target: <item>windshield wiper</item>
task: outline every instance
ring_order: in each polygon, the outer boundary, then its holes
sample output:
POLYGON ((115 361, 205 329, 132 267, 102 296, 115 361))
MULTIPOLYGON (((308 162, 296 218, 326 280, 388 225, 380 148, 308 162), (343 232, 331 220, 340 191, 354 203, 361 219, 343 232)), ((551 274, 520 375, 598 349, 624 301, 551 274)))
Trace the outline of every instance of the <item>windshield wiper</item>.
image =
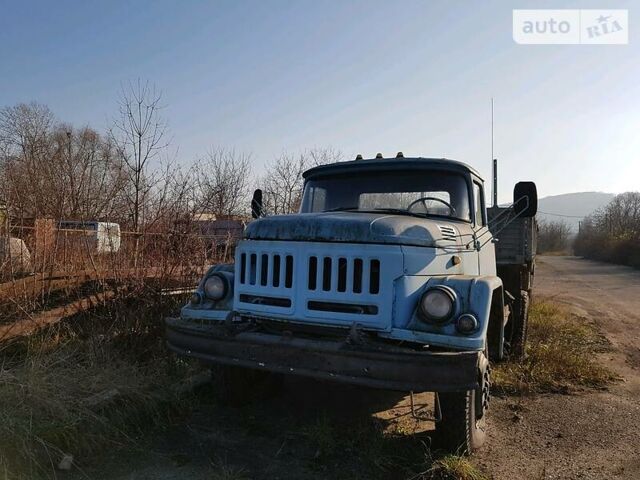
POLYGON ((328 212, 345 211, 356 211, 360 209, 357 207, 350 207, 340 206, 342 207, 337 207, 325 210, 322 211, 322 213, 328 212))
POLYGON ((412 212, 406 209, 385 207, 386 208, 375 208, 374 211, 378 211, 382 212, 393 213, 421 218, 426 218, 431 215, 426 213, 412 212))
POLYGON ((365 213, 378 213, 376 212, 404 215, 420 218, 428 218, 433 216, 437 217, 446 218, 452 218, 452 217, 445 215, 426 213, 413 212, 408 210, 399 208, 385 207, 369 209, 361 209, 357 207, 350 207, 342 206, 324 210, 320 213, 344 211, 349 211, 365 213))

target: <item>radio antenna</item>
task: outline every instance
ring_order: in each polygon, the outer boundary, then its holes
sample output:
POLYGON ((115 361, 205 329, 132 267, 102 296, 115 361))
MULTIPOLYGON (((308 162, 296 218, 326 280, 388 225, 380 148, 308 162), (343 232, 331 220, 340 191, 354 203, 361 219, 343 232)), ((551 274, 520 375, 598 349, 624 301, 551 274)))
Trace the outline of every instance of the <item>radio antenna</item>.
POLYGON ((494 100, 492 96, 491 101, 491 156, 492 160, 493 192, 493 205, 495 208, 498 204, 497 191, 497 160, 494 156, 494 100))
POLYGON ((494 100, 492 96, 491 98, 491 157, 493 160, 494 156, 494 100))

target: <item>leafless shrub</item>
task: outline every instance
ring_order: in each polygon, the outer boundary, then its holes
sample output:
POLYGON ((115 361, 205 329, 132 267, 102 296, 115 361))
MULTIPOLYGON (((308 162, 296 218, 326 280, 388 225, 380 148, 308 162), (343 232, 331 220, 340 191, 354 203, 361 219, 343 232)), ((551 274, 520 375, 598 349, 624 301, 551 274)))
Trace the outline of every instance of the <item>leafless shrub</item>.
POLYGON ((628 265, 640 268, 640 192, 626 192, 615 197, 609 204, 581 222, 579 232, 574 243, 574 247, 576 254, 599 260, 628 265))
POLYGON ((571 231, 569 224, 563 221, 541 221, 539 224, 538 247, 538 253, 559 252, 565 252, 568 248, 570 243, 571 231))
POLYGON ((199 208, 204 212, 212 213, 218 216, 236 216, 245 214, 247 209, 251 178, 251 155, 243 153, 239 153, 232 149, 218 148, 212 148, 205 157, 197 162, 196 167, 199 208))

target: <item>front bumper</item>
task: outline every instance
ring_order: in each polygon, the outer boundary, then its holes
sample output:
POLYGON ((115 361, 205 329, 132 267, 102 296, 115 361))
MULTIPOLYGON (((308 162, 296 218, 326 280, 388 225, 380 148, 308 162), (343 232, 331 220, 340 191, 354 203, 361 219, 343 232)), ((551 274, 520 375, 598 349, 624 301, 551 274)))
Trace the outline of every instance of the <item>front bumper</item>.
POLYGON ((478 383, 479 352, 440 352, 418 351, 384 343, 372 342, 354 345, 344 340, 315 339, 245 330, 241 331, 224 325, 198 324, 177 318, 166 318, 166 337, 169 348, 178 354, 198 359, 206 363, 230 365, 315 378, 383 389, 406 391, 464 391, 476 388, 478 383))

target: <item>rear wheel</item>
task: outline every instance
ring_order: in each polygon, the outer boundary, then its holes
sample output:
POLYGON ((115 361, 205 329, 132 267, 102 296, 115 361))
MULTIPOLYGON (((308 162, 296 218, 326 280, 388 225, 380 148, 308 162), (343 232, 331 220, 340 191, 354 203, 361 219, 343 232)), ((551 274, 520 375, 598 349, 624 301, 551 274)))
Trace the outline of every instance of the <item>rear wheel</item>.
POLYGON ((450 452, 462 455, 467 455, 483 445, 486 439, 486 416, 490 395, 490 368, 487 358, 483 355, 478 388, 464 392, 443 392, 438 394, 441 417, 440 421, 436 422, 436 430, 439 446, 450 452))

